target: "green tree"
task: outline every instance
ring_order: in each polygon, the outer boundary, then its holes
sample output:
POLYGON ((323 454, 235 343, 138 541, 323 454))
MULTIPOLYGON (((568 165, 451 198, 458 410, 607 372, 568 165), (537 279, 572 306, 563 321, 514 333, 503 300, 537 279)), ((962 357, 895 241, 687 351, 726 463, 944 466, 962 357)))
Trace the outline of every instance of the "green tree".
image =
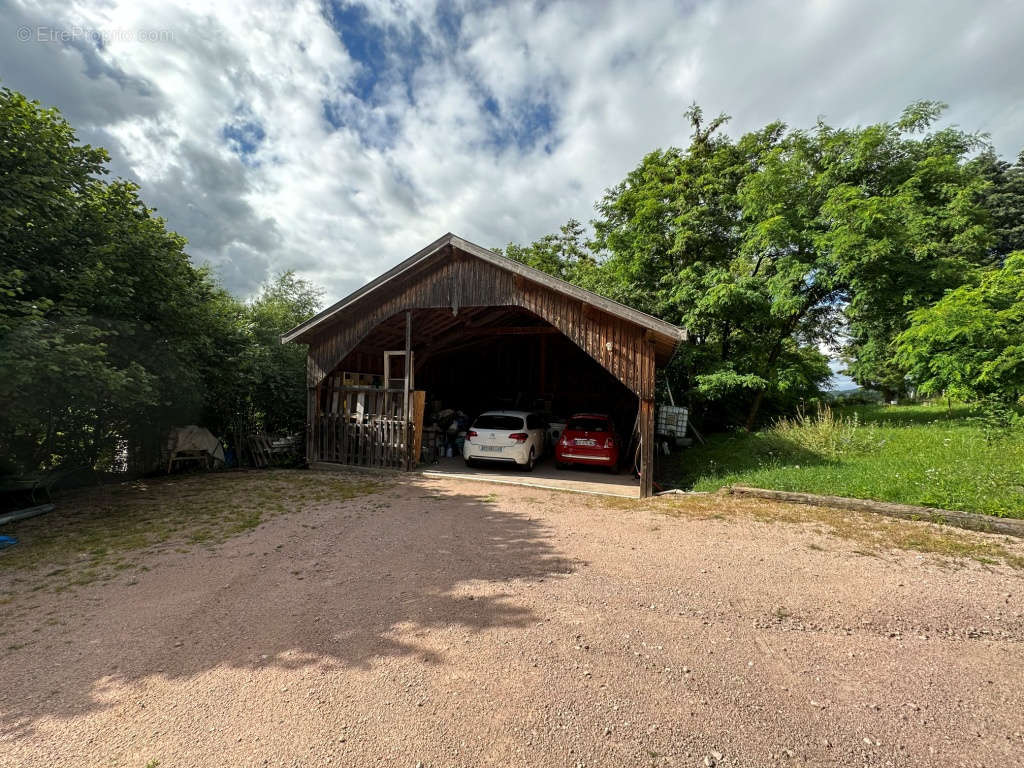
POLYGON ((507 257, 570 282, 580 283, 585 279, 585 275, 596 265, 586 243, 583 225, 575 219, 570 219, 567 223, 561 226, 558 234, 549 234, 527 246, 510 243, 504 248, 496 248, 495 252, 502 253, 507 257))
POLYGON ((838 130, 821 121, 807 131, 773 123, 734 140, 720 131, 728 119, 724 114, 708 122, 696 105, 687 114, 692 131, 689 147, 653 151, 598 203, 590 258, 581 257, 579 235, 565 248, 566 231, 546 237, 525 248, 509 245, 508 255, 689 329, 692 342, 679 351, 669 370, 668 383, 730 422, 754 425, 764 404, 770 413, 791 409, 797 401, 816 395, 830 374, 819 345, 844 346, 851 373, 860 384, 892 394, 904 391, 908 373, 895 354, 894 339, 908 325, 907 312, 934 302, 993 260, 991 220, 996 218, 992 178, 999 177, 1004 190, 1016 183, 1011 169, 970 158, 984 143, 979 136, 954 129, 931 130, 944 105, 919 101, 894 122, 838 130))
POLYGON ((304 427, 306 414, 306 349, 300 345, 280 343, 282 334, 315 314, 321 303, 322 291, 309 282, 296 277, 291 271, 278 275, 263 285, 257 297, 247 304, 244 313, 248 342, 238 365, 239 374, 244 384, 238 388, 242 402, 236 406, 239 411, 248 414, 249 420, 267 432, 301 432, 304 427))
POLYGON ((726 117, 705 123, 698 107, 689 112, 693 135, 688 149, 653 152, 598 204, 596 247, 607 253, 597 285, 619 298, 690 329, 694 342, 679 356, 677 381, 718 408, 747 404, 746 427, 752 428, 765 401, 775 410, 816 391, 827 375, 818 344, 836 345, 845 335, 851 374, 862 385, 898 393, 907 374, 895 356, 894 339, 907 325, 907 312, 933 302, 989 260, 990 235, 984 197, 988 184, 970 157, 983 143, 978 136, 953 129, 928 132, 944 105, 922 101, 909 106, 898 121, 839 131, 820 121, 810 130, 791 129, 777 122, 734 141, 718 132, 726 117))
POLYGON ((75 299, 87 280, 84 251, 97 251, 110 243, 96 242, 96 230, 87 225, 102 217, 108 188, 101 180, 107 156, 104 150, 78 144, 70 126, 52 109, 44 109, 15 91, 0 89, 0 276, 0 398, 5 403, 0 415, 0 471, 14 471, 64 461, 94 463, 112 442, 112 435, 125 428, 127 412, 156 404, 155 379, 140 365, 123 363, 116 351, 117 329, 94 320, 88 307, 75 299))
POLYGON ((64 464, 110 465, 126 449, 143 469, 153 465, 169 427, 199 422, 222 436, 239 425, 271 432, 302 430, 305 413, 305 350, 280 343, 280 334, 316 313, 321 292, 287 272, 268 282, 250 303, 237 300, 220 287, 208 269, 194 267, 185 250, 186 242, 140 200, 137 187, 122 180, 104 181, 106 152, 79 144, 72 129, 56 110, 45 108, 6 88, 0 92, 0 348, 0 472, 16 472, 64 464))
POLYGON ((924 394, 945 394, 950 397, 970 401, 992 398, 1009 405, 1020 404, 1024 393, 1024 250, 1008 254, 1003 266, 984 270, 975 282, 950 291, 933 305, 911 312, 911 325, 897 338, 897 354, 924 394))
POLYGON ((827 195, 818 215, 823 229, 817 245, 833 261, 838 279, 845 286, 846 350, 850 374, 861 386, 882 391, 887 399, 904 392, 907 371, 900 363, 894 347, 895 337, 908 326, 907 313, 937 301, 945 291, 968 280, 975 269, 990 262, 991 232, 983 198, 988 184, 976 163, 970 161, 971 153, 984 146, 981 137, 952 128, 928 132, 945 107, 937 102, 919 102, 908 107, 898 121, 849 130, 835 130, 819 124, 818 135, 824 161, 821 176, 827 195))
POLYGON ((836 313, 829 302, 836 291, 805 231, 816 203, 807 180, 813 173, 813 155, 805 137, 776 122, 734 141, 719 131, 728 119, 723 115, 707 123, 697 106, 688 111, 693 136, 689 148, 654 151, 598 204, 595 245, 605 256, 595 287, 612 296, 689 329, 692 341, 681 350, 670 372, 671 382, 730 421, 742 420, 752 426, 766 397, 775 410, 815 393, 830 374, 825 357, 815 348, 818 338, 827 334, 826 321, 836 313))
POLYGON ((152 462, 168 427, 197 420, 213 405, 217 379, 224 379, 226 358, 245 341, 238 322, 242 307, 221 290, 206 270, 194 268, 184 250, 185 243, 139 199, 137 187, 125 181, 104 181, 106 152, 78 143, 73 130, 55 109, 46 109, 9 89, 0 90, 0 318, 0 393, 5 405, 0 418, 0 463, 7 472, 64 464, 108 465, 124 447, 152 462))
POLYGON ((1024 150, 1019 154, 1014 164, 1000 160, 990 148, 976 159, 976 164, 981 174, 990 183, 985 193, 984 203, 991 219, 992 239, 992 252, 994 259, 1000 261, 1012 252, 1024 250, 1024 150))

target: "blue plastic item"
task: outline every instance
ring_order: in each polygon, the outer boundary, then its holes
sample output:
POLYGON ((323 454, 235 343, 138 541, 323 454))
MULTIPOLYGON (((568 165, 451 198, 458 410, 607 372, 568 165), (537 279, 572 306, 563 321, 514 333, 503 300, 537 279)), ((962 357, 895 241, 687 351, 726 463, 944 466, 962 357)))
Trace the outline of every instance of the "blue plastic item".
POLYGON ((16 537, 7 535, 0 535, 0 550, 11 546, 17 545, 18 541, 16 537))

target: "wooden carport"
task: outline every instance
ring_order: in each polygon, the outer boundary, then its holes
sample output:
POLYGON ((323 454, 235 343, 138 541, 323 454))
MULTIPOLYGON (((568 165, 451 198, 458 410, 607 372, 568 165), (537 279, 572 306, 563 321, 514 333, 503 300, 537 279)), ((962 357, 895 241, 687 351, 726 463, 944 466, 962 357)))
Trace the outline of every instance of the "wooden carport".
POLYGON ((281 341, 307 344, 307 454, 309 461, 351 461, 351 430, 371 435, 372 464, 409 467, 413 458, 411 427, 412 402, 409 392, 414 371, 434 356, 473 343, 474 338, 496 338, 560 336, 570 341, 637 398, 640 441, 641 496, 651 496, 654 437, 654 405, 656 370, 670 359, 677 345, 687 337, 684 330, 507 258, 448 233, 370 283, 285 334, 281 341), (337 419, 338 405, 355 390, 339 380, 340 370, 366 370, 372 366, 382 374, 372 401, 379 412, 373 429, 347 415, 337 419), (415 363, 400 379, 401 387, 384 368, 384 351, 415 363), (338 452, 336 430, 344 433, 342 450, 338 452), (388 447, 381 449, 373 441, 385 442, 388 447))

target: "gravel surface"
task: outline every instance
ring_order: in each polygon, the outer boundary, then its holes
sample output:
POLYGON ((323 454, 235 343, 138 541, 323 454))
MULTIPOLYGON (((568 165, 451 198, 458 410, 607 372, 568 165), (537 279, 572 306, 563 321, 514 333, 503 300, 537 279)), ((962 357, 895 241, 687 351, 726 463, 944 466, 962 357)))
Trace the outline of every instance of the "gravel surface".
POLYGON ((721 519, 666 516, 647 505, 459 480, 418 478, 398 482, 383 493, 281 516, 215 547, 164 552, 146 563, 151 570, 63 593, 22 593, 0 606, 5 627, 0 669, 0 766, 324 766, 609 766, 920 765, 1011 766, 1024 764, 1024 612, 1020 571, 968 561, 953 564, 911 552, 865 552, 808 524, 763 521, 743 514, 752 501, 707 497, 698 503, 721 506, 721 519))

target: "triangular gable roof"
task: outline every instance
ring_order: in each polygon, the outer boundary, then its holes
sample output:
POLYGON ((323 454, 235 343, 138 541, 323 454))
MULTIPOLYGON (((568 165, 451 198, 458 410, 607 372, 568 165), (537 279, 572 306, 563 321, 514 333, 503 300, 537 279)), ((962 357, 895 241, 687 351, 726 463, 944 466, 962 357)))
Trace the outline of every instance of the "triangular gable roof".
POLYGON ((567 282, 470 242, 449 232, 364 286, 282 335, 282 343, 301 341, 306 334, 383 286, 398 278, 449 245, 500 268, 521 276, 531 281, 600 309, 670 339, 674 344, 686 339, 686 330, 567 282))

